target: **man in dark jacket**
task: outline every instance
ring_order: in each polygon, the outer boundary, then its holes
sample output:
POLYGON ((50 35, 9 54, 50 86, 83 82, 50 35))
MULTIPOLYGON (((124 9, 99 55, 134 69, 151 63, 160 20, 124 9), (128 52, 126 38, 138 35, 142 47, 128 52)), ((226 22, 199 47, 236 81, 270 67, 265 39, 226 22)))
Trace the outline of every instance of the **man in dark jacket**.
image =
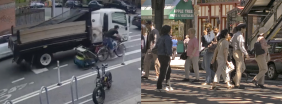
POLYGON ((157 58, 158 57, 157 54, 157 48, 155 48, 157 40, 160 36, 158 30, 153 26, 151 21, 147 21, 146 25, 147 27, 150 31, 150 32, 147 36, 146 47, 147 51, 144 58, 144 67, 145 75, 140 78, 143 78, 148 79, 149 75, 149 72, 152 60, 155 64, 155 67, 154 67, 156 71, 156 75, 158 79, 159 73, 159 66, 160 66, 159 62, 157 58))

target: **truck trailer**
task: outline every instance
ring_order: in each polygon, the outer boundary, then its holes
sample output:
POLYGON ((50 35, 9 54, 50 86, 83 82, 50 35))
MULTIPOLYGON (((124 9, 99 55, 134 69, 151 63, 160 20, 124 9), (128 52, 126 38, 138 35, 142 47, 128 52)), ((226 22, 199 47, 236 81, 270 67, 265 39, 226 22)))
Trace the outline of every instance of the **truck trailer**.
POLYGON ((117 25, 120 27, 119 32, 122 37, 123 41, 127 41, 129 33, 129 18, 125 11, 120 9, 104 8, 91 8, 87 9, 74 9, 68 14, 62 14, 68 16, 62 16, 62 18, 59 17, 59 19, 55 17, 38 25, 25 29, 15 31, 13 27, 11 28, 12 34, 9 40, 9 47, 13 53, 13 62, 20 64, 24 60, 31 65, 35 65, 39 67, 45 67, 50 65, 53 59, 53 54, 57 52, 70 50, 80 45, 87 47, 93 46, 93 44, 100 44, 103 40, 103 33, 107 31, 117 25))

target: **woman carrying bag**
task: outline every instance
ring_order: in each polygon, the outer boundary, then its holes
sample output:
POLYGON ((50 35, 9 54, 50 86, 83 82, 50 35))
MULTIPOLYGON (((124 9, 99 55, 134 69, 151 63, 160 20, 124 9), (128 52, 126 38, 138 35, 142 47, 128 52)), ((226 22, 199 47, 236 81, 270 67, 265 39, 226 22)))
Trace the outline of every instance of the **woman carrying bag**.
POLYGON ((215 76, 214 75, 214 80, 212 84, 211 89, 215 89, 216 88, 216 84, 219 82, 221 74, 224 78, 226 83, 227 83, 227 88, 229 89, 233 87, 234 86, 230 84, 230 79, 229 74, 233 69, 234 71, 234 66, 231 61, 230 63, 228 60, 229 43, 230 44, 228 41, 229 36, 228 31, 227 29, 221 31, 219 37, 220 35, 220 41, 219 39, 218 44, 214 52, 213 58, 211 62, 212 65, 216 59, 218 64, 218 65, 215 76))

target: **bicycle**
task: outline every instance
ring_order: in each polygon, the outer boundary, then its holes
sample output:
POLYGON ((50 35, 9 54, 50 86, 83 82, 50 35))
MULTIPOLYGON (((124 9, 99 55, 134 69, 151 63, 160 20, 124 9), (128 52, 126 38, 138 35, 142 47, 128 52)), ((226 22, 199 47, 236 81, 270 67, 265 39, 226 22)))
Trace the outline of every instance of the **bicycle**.
MULTIPOLYGON (((105 88, 109 90, 111 88, 112 82, 112 76, 111 72, 105 72, 105 68, 107 68, 108 64, 102 64, 102 71, 101 73, 99 69, 101 69, 97 66, 96 65, 97 73, 96 82, 96 86, 92 94, 92 99, 94 103, 95 104, 102 104, 104 103, 105 95, 105 88)), ((94 69, 94 68, 95 67, 91 68, 94 69)))
MULTIPOLYGON (((97 45, 96 51, 97 50, 97 54, 99 61, 102 61, 100 62, 107 60, 110 54, 110 49, 108 48, 108 44, 105 42, 103 42, 101 46, 101 44, 99 45, 97 45), (98 51, 97 49, 98 48, 98 51)), ((121 57, 123 56, 125 51, 126 51, 126 48, 124 44, 123 43, 124 41, 120 39, 119 41, 113 40, 112 42, 114 46, 114 51, 112 52, 114 52, 116 56, 121 57)))

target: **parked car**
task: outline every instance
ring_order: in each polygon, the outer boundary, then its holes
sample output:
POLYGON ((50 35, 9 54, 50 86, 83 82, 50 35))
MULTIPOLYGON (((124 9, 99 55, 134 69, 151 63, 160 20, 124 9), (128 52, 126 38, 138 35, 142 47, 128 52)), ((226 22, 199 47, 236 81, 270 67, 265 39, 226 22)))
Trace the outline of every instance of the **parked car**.
POLYGON ((6 35, 4 35, 0 36, 0 59, 2 59, 9 56, 13 55, 12 51, 8 48, 8 43, 9 37, 12 35, 10 34, 6 35))
POLYGON ((115 0, 114 0, 110 3, 105 3, 104 6, 108 8, 116 8, 125 10, 127 13, 134 13, 135 15, 136 11, 136 7, 134 6, 132 6, 128 4, 123 1, 115 0))
POLYGON ((141 28, 141 15, 140 14, 136 16, 135 15, 132 21, 132 25, 134 25, 138 27, 140 30, 141 28))
POLYGON ((55 7, 62 7, 63 6, 62 3, 58 2, 55 2, 55 7))
POLYGON ((72 7, 70 8, 77 7, 82 7, 82 5, 80 1, 67 1, 65 4, 66 7, 72 7))
POLYGON ((31 8, 43 8, 45 5, 42 3, 36 2, 32 2, 30 5, 31 8))
POLYGON ((88 7, 98 7, 103 8, 105 6, 102 4, 99 3, 103 1, 101 1, 99 2, 95 0, 93 0, 89 2, 88 7))
MULTIPOLYGON (((269 79, 273 80, 277 79, 279 74, 282 74, 282 39, 276 39, 268 41, 268 43, 271 47, 270 46, 269 51, 271 58, 271 60, 267 63, 268 67, 268 70, 266 74, 266 78, 269 79)), ((255 59, 254 51, 249 51, 250 60, 245 60, 246 68, 246 73, 258 73, 259 71, 258 65, 255 59)))

